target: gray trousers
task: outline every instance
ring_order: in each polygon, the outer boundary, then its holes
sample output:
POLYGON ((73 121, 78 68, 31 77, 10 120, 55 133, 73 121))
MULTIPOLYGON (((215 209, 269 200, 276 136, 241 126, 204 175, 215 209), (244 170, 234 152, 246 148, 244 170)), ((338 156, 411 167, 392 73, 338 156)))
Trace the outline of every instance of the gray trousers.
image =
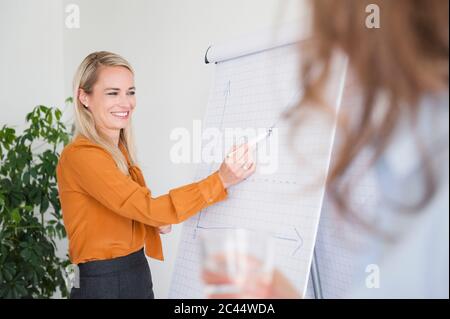
POLYGON ((72 288, 70 295, 71 299, 154 299, 152 280, 150 270, 143 249, 129 255, 112 259, 95 261, 79 264, 80 277, 79 288, 72 288))

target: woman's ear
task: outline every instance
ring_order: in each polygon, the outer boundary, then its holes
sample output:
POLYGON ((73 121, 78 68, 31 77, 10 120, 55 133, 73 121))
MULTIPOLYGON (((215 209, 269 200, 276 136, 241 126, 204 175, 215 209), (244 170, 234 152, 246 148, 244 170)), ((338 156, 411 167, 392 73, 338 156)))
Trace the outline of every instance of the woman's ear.
POLYGON ((88 108, 89 104, 88 94, 82 89, 80 88, 78 92, 78 97, 80 101, 84 106, 86 108, 88 108))

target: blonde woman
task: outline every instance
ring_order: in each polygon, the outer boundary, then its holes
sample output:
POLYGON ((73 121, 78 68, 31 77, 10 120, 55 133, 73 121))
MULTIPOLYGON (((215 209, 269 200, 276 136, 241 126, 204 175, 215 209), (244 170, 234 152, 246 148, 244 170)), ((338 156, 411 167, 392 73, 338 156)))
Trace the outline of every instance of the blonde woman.
POLYGON ((72 288, 71 298, 154 298, 151 275, 145 255, 163 261, 160 234, 171 230, 169 225, 182 222, 206 207, 225 199, 227 195, 226 189, 242 181, 255 171, 255 163, 245 144, 234 149, 233 156, 227 156, 218 171, 202 180, 170 191, 167 195, 152 199, 151 192, 146 186, 142 173, 137 165, 131 126, 131 119, 136 106, 135 94, 134 73, 129 63, 119 55, 108 52, 96 52, 87 56, 80 65, 74 78, 75 132, 74 139, 63 151, 57 167, 57 178, 64 223, 69 239, 69 255, 72 263, 78 264, 80 272, 79 288, 72 288))

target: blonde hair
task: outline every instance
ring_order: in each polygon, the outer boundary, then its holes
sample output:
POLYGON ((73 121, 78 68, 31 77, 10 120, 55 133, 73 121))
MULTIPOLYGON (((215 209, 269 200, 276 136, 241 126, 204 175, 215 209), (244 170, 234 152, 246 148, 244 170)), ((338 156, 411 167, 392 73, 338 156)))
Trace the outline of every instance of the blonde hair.
MULTIPOLYGON (((82 135, 87 138, 92 142, 104 148, 112 156, 118 167, 124 174, 129 175, 128 166, 126 159, 123 155, 118 146, 113 144, 106 136, 96 129, 94 118, 91 113, 81 102, 79 98, 79 90, 82 89, 89 95, 92 91, 93 87, 97 80, 100 67, 115 66, 119 66, 127 68, 134 75, 134 71, 129 62, 119 55, 114 53, 104 51, 100 51, 89 54, 82 62, 75 73, 73 84, 75 115, 75 132, 73 138, 75 139, 78 135, 82 135)), ((120 130, 119 143, 123 145, 128 155, 131 165, 136 165, 137 161, 135 153, 134 140, 132 129, 131 118, 128 126, 120 130)))

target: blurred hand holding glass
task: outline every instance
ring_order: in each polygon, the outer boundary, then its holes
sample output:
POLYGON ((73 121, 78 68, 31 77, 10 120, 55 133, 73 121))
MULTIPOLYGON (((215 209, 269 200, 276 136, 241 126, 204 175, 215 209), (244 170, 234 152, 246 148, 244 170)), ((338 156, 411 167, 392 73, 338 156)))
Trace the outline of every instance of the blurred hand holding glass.
POLYGON ((267 298, 269 286, 272 280, 274 265, 274 239, 267 233, 242 229, 227 229, 225 230, 206 230, 201 233, 202 263, 202 275, 205 287, 205 291, 206 297, 213 298, 267 298))

